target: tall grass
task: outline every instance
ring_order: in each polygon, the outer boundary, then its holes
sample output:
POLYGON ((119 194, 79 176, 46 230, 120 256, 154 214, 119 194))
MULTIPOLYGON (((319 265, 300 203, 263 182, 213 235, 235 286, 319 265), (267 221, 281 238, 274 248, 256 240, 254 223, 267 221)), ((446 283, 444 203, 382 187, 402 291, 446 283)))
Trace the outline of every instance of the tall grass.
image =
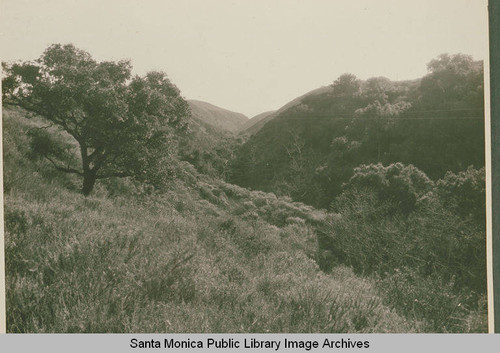
POLYGON ((4 131, 6 183, 5 191, 7 326, 8 332, 409 332, 418 327, 385 305, 373 279, 358 277, 347 267, 336 267, 327 275, 318 266, 318 246, 314 225, 324 217, 324 212, 264 193, 253 192, 196 174, 188 164, 163 193, 152 192, 130 180, 109 180, 97 185, 92 196, 86 198, 78 193, 79 179, 72 176, 57 173, 42 159, 31 159, 27 131, 35 124, 25 120, 22 112, 4 109, 4 131))

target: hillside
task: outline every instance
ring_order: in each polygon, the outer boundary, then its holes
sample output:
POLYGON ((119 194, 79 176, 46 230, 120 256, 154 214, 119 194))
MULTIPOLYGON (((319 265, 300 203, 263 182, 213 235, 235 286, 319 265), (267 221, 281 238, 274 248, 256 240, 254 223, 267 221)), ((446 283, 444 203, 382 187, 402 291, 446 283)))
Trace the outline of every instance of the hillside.
POLYGON ((259 131, 267 122, 273 119, 282 114, 289 109, 301 104, 302 100, 306 97, 313 96, 326 92, 330 91, 332 89, 329 87, 322 87, 317 89, 310 91, 305 94, 294 99, 275 111, 266 112, 258 115, 249 120, 240 130, 240 134, 247 135, 253 135, 259 131))
MULTIPOLYGON (((364 208, 354 207, 353 212, 339 203, 339 213, 328 213, 274 194, 248 190, 199 173, 188 163, 179 161, 173 178, 162 192, 128 178, 101 179, 90 198, 79 193, 80 180, 76 175, 60 173, 35 153, 31 132, 45 126, 41 119, 26 119, 23 110, 4 108, 4 161, 7 316, 7 332, 368 332, 484 332, 486 328, 485 302, 480 294, 464 290, 458 293, 452 282, 475 284, 481 261, 463 262, 463 252, 481 249, 481 231, 471 238, 457 242, 450 224, 455 224, 463 233, 471 229, 465 217, 459 222, 449 214, 444 214, 429 201, 411 224, 388 225, 383 204, 366 206, 367 196, 363 195, 364 208), (418 269, 424 256, 430 262, 433 255, 441 260, 440 272, 423 276, 418 269), (451 242, 457 247, 446 261, 439 252, 451 242), (409 268, 393 271, 402 258, 400 252, 416 261, 404 261, 409 268), (445 222, 447 231, 433 229, 429 222, 445 222), (353 242, 351 237, 367 237, 368 242, 353 242), (360 218, 359 211, 379 213, 360 218), (386 233, 394 239, 380 239, 386 233)), ((53 127, 44 130, 54 139, 65 140, 69 138, 53 127)))
POLYGON ((216 106, 206 102, 195 100, 187 100, 192 113, 193 117, 208 124, 234 133, 238 131, 248 120, 246 116, 240 113, 233 112, 216 106))
MULTIPOLYGON (((268 194, 250 191, 199 174, 187 163, 180 163, 175 178, 164 193, 150 193, 141 185, 127 179, 108 179, 98 184, 91 198, 79 194, 77 176, 55 172, 49 162, 32 157, 28 132, 41 126, 42 121, 25 119, 24 111, 4 109, 5 205, 8 332, 387 332, 414 331, 415 327, 384 304, 373 280, 356 276, 351 269, 341 266, 327 274, 319 269, 317 240, 314 227, 328 215, 310 207, 268 194)), ((54 137, 60 133, 54 129, 48 129, 54 137)))
POLYGON ((344 73, 333 84, 291 101, 251 136, 239 136, 196 118, 174 84, 160 71, 128 79, 131 69, 127 61, 98 62, 74 46, 54 44, 45 51, 40 60, 4 66, 3 135, 7 325, 8 332, 414 332, 485 332, 487 319, 485 225, 485 190, 482 67, 468 55, 443 55, 429 63, 429 74, 418 80, 397 82, 379 76, 365 81, 344 73))
POLYGON ((395 82, 380 77, 362 81, 351 75, 342 75, 332 86, 318 89, 296 99, 246 130, 252 135, 238 151, 233 166, 232 182, 241 186, 289 196, 296 200, 326 209, 341 191, 342 186, 352 175, 354 168, 362 164, 381 163, 385 165, 398 162, 414 165, 435 180, 443 177, 448 171, 455 172, 463 171, 471 165, 478 169, 484 166, 484 117, 482 82, 482 66, 477 62, 457 56, 463 67, 458 69, 454 64, 437 63, 437 69, 421 79, 411 81, 395 82))
POLYGON ((274 111, 267 111, 269 112, 264 112, 257 115, 249 119, 246 123, 241 126, 239 130, 240 132, 244 132, 262 120, 267 118, 269 116, 276 112, 274 111))
POLYGON ((227 161, 234 159, 234 154, 241 142, 233 133, 216 126, 210 124, 202 119, 198 118, 193 114, 188 120, 188 130, 180 137, 179 150, 179 156, 181 160, 186 161, 193 165, 199 172, 209 175, 218 177, 225 180, 231 172, 227 161))

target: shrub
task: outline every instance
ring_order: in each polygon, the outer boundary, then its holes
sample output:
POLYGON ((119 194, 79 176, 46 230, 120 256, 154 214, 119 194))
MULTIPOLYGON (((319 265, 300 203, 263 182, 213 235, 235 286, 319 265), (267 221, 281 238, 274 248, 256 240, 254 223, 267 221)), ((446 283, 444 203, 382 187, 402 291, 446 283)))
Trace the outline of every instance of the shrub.
POLYGON ((484 225, 485 221, 486 206, 485 185, 485 171, 484 167, 478 170, 469 165, 467 170, 456 174, 450 171, 446 173, 445 177, 437 182, 437 190, 446 207, 451 209, 462 217, 473 217, 479 224, 484 225))
POLYGON ((386 167, 380 164, 362 165, 354 169, 354 174, 344 188, 348 192, 352 187, 361 188, 365 188, 369 190, 373 190, 381 201, 387 201, 392 206, 387 210, 393 213, 398 213, 409 214, 415 209, 418 199, 433 189, 433 182, 421 171, 411 165, 406 166, 400 163, 395 163, 386 167))

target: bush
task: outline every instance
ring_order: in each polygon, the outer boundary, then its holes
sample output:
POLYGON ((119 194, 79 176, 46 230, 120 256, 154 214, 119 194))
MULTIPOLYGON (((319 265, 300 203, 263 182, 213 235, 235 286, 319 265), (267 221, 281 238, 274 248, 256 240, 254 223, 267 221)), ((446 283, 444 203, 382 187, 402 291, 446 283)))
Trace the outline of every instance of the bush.
POLYGON ((45 129, 39 128, 31 128, 27 133, 30 138, 30 147, 31 153, 30 157, 33 159, 49 158, 59 160, 69 160, 71 164, 75 159, 71 152, 74 148, 74 146, 68 142, 59 135, 50 132, 45 129))
POLYGON ((415 209, 418 199, 433 189, 433 182, 421 171, 411 165, 406 166, 401 163, 392 164, 386 167, 380 164, 362 165, 354 169, 354 174, 344 188, 348 193, 348 190, 354 187, 372 190, 376 193, 380 201, 386 201, 392 206, 387 210, 393 213, 398 213, 409 214, 415 209))
POLYGON ((469 165, 467 170, 456 174, 452 172, 447 172, 444 178, 437 182, 437 190, 446 207, 451 209, 462 217, 473 217, 478 224, 485 225, 486 204, 485 187, 485 171, 484 167, 478 170, 469 165))

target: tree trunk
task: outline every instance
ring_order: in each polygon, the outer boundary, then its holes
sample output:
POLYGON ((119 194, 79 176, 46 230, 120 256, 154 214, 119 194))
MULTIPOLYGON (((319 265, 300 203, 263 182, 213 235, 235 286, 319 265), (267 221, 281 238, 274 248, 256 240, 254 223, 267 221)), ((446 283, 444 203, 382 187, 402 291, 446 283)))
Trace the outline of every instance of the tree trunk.
POLYGON ((91 192, 92 191, 96 181, 96 172, 95 172, 91 170, 88 170, 84 173, 83 178, 83 183, 82 190, 81 190, 84 196, 88 196, 91 192))
POLYGON ((95 168, 93 169, 90 168, 90 163, 89 158, 87 153, 88 151, 86 144, 84 142, 80 142, 80 150, 82 159, 83 179, 83 185, 81 191, 84 196, 88 196, 92 191, 96 181, 97 171, 95 168))

